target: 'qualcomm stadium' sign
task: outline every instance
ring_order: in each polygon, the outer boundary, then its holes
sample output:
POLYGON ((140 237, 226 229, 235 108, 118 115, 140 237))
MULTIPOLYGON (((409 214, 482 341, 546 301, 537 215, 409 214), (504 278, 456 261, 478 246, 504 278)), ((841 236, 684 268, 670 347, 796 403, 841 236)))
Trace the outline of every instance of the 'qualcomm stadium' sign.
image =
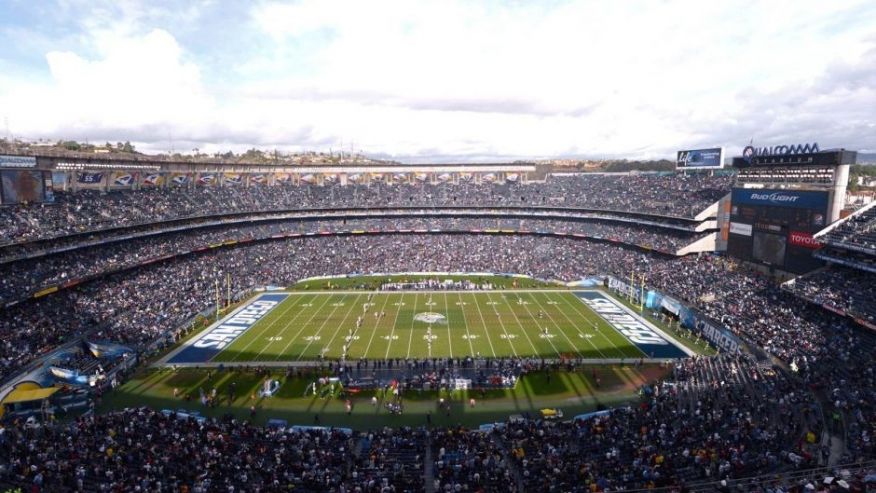
POLYGON ((769 156, 775 156, 799 154, 807 154, 820 152, 818 142, 812 144, 782 145, 767 147, 755 147, 751 145, 745 147, 741 157, 750 162, 754 157, 769 156))

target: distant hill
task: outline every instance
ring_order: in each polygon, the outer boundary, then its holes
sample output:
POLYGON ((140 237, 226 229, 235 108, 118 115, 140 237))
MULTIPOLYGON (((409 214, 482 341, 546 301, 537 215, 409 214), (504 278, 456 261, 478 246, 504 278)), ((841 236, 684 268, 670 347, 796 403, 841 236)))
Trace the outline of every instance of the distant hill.
POLYGON ((876 164, 876 153, 861 153, 859 152, 857 156, 857 164, 876 164))

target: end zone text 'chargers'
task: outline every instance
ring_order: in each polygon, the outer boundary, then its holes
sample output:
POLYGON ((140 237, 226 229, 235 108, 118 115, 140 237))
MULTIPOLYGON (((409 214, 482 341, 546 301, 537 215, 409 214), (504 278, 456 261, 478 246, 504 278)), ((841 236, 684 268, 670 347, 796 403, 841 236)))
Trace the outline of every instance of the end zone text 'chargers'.
POLYGON ((595 312, 640 349, 646 356, 661 358, 679 358, 687 356, 686 352, 669 340, 652 325, 618 302, 598 291, 584 291, 574 293, 595 312))
POLYGON ((233 312, 192 340, 187 342, 181 350, 169 360, 169 363, 202 363, 207 362, 258 321, 289 296, 285 293, 273 293, 262 295, 233 312))

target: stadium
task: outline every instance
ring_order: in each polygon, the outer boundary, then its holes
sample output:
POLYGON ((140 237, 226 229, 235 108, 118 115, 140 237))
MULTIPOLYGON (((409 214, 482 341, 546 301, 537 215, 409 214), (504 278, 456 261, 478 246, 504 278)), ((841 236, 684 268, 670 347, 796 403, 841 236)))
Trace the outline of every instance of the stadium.
POLYGON ((659 2, 411 2, 48 0, 0 4, 0 493, 486 493, 607 493, 611 492, 836 493, 876 491, 876 93, 876 8, 866 2, 801 3, 659 2))
MULTIPOLYGON (((0 156, 3 206, 3 414, 5 443, 86 444, 86 456, 46 460, 39 473, 45 486, 92 492, 109 485, 162 484, 314 491, 369 483, 411 492, 449 483, 488 490, 509 486, 520 491, 660 488, 710 490, 730 482, 743 490, 828 475, 839 466, 850 481, 872 467, 874 304, 871 272, 873 207, 837 207, 854 153, 814 150, 802 165, 759 158, 732 168, 682 158, 675 173, 557 174, 536 163, 401 165, 389 163, 264 166, 217 161, 201 163, 71 153, 48 155, 17 147, 0 156), (146 467, 157 450, 125 441, 148 434, 213 444, 213 451, 232 463, 249 454, 276 456, 276 462, 241 465, 241 474, 213 467, 196 450, 167 441, 158 466, 146 467), (145 461, 117 477, 121 464, 98 461, 93 448, 114 447, 145 461), (786 244, 749 239, 789 230, 786 244), (194 453, 196 469, 176 470, 172 463, 194 453), (782 176, 781 189, 762 178, 782 176), (808 164, 812 156, 835 164, 808 164)), ((32 481, 20 467, 32 461, 26 447, 5 447, 2 481, 11 487, 32 481)))

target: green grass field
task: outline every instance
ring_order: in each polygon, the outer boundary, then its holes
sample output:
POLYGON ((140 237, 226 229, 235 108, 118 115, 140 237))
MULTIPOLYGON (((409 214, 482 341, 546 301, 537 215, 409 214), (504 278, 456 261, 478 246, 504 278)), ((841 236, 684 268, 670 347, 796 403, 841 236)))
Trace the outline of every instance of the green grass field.
POLYGON ((561 291, 424 292, 362 292, 317 293, 295 292, 212 358, 211 363, 248 363, 312 361, 321 357, 337 359, 346 351, 347 359, 423 358, 432 357, 565 357, 597 359, 638 358, 647 356, 571 292, 561 291), (361 316, 361 324, 357 329, 357 321, 361 316))

